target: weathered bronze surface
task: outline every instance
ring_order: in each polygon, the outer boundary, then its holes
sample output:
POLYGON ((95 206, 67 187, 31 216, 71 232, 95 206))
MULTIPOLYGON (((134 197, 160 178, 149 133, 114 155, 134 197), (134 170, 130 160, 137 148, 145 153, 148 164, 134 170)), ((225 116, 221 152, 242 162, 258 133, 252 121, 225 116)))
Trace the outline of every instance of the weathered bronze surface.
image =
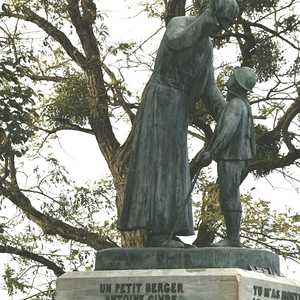
POLYGON ((151 237, 159 236, 155 241, 155 246, 168 246, 173 247, 182 246, 177 241, 173 241, 169 244, 163 243, 173 230, 175 235, 194 235, 191 200, 185 205, 191 185, 189 165, 187 151, 187 131, 189 111, 193 109, 196 101, 201 97, 212 115, 218 117, 225 105, 223 97, 215 84, 212 61, 213 57, 213 48, 209 37, 220 30, 221 26, 226 27, 238 15, 238 6, 235 0, 227 0, 225 1, 212 1, 212 5, 200 17, 175 17, 169 23, 159 48, 153 73, 144 91, 142 102, 137 118, 134 134, 134 146, 132 150, 125 193, 124 207, 119 224, 120 230, 126 231, 138 229, 146 229, 151 237))
POLYGON ((125 249, 115 248, 103 250, 97 252, 95 270, 123 270, 146 269, 195 269, 218 268, 239 268, 247 270, 252 270, 260 272, 280 274, 279 256, 269 251, 258 249, 252 249, 224 247, 220 248, 208 247, 207 248, 189 249, 146 248, 142 249, 125 249))

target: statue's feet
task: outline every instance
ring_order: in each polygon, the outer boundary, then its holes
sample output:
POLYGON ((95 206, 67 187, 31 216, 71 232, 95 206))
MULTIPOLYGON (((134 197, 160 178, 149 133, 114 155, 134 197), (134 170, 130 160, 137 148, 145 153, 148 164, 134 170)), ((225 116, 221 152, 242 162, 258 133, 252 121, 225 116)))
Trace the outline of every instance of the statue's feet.
POLYGON ((184 248, 197 248, 197 247, 191 244, 184 243, 179 237, 175 236, 173 236, 173 240, 181 242, 184 246, 184 248))
POLYGON ((241 249, 242 245, 240 242, 241 241, 235 240, 231 240, 226 239, 222 240, 216 243, 214 243, 210 246, 215 247, 240 247, 241 249))

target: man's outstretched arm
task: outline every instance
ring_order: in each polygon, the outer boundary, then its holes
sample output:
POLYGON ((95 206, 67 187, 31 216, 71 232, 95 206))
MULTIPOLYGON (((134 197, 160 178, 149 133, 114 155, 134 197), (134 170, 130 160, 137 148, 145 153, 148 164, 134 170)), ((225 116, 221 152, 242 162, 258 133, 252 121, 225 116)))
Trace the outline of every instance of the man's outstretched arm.
POLYGON ((226 105, 226 101, 225 101, 224 97, 219 89, 216 84, 214 76, 213 68, 211 67, 208 77, 206 86, 202 99, 207 109, 212 116, 217 122, 219 118, 226 105))

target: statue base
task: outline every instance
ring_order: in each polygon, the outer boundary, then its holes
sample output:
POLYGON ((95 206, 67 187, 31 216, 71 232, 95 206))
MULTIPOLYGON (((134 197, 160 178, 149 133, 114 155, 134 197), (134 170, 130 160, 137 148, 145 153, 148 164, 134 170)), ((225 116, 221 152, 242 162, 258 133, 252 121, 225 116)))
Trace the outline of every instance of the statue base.
POLYGON ((57 281, 57 287, 56 300, 217 300, 265 300, 269 299, 292 300, 300 300, 300 282, 279 276, 280 272, 279 257, 275 254, 264 249, 226 248, 190 248, 184 249, 164 248, 123 249, 117 248, 98 251, 96 258, 96 270, 92 272, 73 272, 62 275, 57 281))
POLYGON ((57 281, 57 287, 56 300, 186 300, 268 300, 276 299, 287 300, 300 300, 300 282, 273 275, 268 275, 261 273, 239 269, 225 268, 227 269, 212 269, 177 269, 135 270, 96 271, 90 272, 77 272, 67 273, 61 276, 57 281))
POLYGON ((226 268, 238 268, 246 270, 251 270, 271 274, 280 275, 280 269, 279 256, 267 250, 242 248, 226 247, 217 248, 215 247, 208 247, 206 248, 130 248, 126 249, 122 248, 114 248, 98 251, 96 255, 96 259, 95 270, 125 270, 148 269, 189 269, 226 268))

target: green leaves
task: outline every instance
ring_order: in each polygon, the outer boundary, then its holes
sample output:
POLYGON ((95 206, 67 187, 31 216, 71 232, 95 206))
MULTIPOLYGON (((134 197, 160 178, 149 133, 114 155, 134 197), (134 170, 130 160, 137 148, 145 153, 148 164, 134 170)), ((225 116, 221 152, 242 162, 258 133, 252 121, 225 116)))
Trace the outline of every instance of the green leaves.
POLYGON ((276 7, 279 2, 279 0, 241 0, 243 1, 239 1, 239 3, 241 11, 251 16, 251 14, 256 13, 263 13, 271 10, 275 7, 276 7))
POLYGON ((294 215, 291 217, 293 222, 296 223, 300 223, 300 214, 295 214, 297 215, 294 215))
POLYGON ((13 145, 19 145, 23 146, 32 135, 34 131, 31 126, 35 114, 34 107, 34 93, 31 87, 25 86, 20 78, 14 73, 13 68, 14 67, 10 60, 5 57, 5 58, 0 61, 0 127, 5 135, 13 145))
POLYGON ((78 125, 84 125, 87 123, 87 119, 89 115, 88 102, 87 104, 88 95, 87 84, 83 74, 76 74, 66 78, 65 80, 55 85, 54 96, 49 99, 46 104, 46 114, 48 117, 48 121, 56 125, 60 124, 66 120, 78 125))
MULTIPOLYGON (((268 130, 266 126, 260 125, 255 126, 256 138, 256 155, 255 159, 258 161, 271 161, 280 157, 280 138, 278 133, 268 130)), ((268 166, 254 171, 254 175, 258 177, 264 177, 269 174, 274 170, 269 163, 268 166)))
POLYGON ((248 247, 266 247, 285 257, 292 257, 299 260, 299 253, 297 249, 300 247, 299 232, 300 234, 300 224, 296 222, 298 215, 294 215, 290 210, 286 209, 285 211, 279 212, 271 209, 271 204, 268 200, 258 199, 259 200, 253 199, 249 194, 242 197, 244 216, 242 226, 242 236, 248 247))
POLYGON ((164 1, 162 0, 156 0, 154 1, 143 1, 142 6, 144 7, 144 11, 148 14, 148 17, 162 17, 164 5, 164 1))
POLYGON ((23 277, 18 276, 15 271, 11 266, 7 265, 6 265, 3 277, 8 291, 8 293, 11 297, 13 295, 19 291, 24 292, 31 287, 27 284, 25 282, 22 278, 23 277))
POLYGON ((284 59, 281 53, 280 47, 279 47, 278 43, 269 36, 264 33, 263 34, 259 34, 255 36, 256 42, 256 46, 251 57, 251 61, 248 62, 250 67, 254 67, 257 73, 257 75, 260 81, 266 81, 277 75, 281 67, 284 62, 284 59))

